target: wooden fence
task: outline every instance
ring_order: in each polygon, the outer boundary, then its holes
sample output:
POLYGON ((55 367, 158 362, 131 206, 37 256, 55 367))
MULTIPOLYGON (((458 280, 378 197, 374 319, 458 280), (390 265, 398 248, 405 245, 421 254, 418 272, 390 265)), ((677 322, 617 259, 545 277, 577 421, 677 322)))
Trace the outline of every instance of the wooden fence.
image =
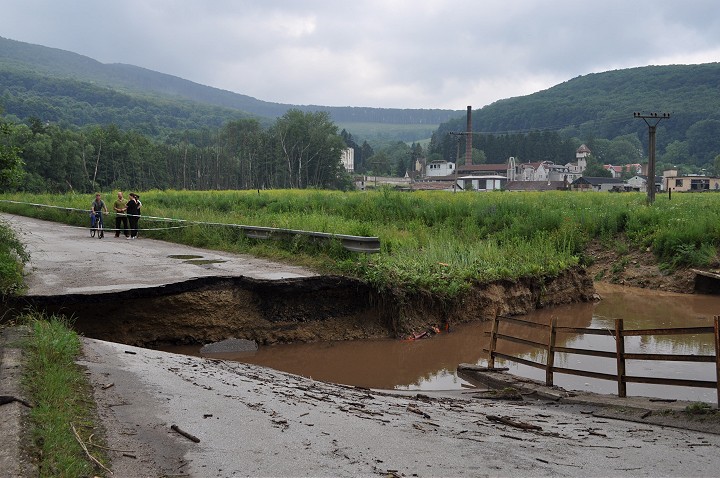
POLYGON ((626 397, 626 383, 639 383, 706 388, 715 388, 717 392, 717 401, 720 406, 720 330, 720 316, 714 316, 714 327, 695 327, 625 330, 623 324, 623 319, 615 319, 615 330, 568 327, 558 327, 556 318, 552 319, 549 324, 541 324, 510 317, 497 317, 493 321, 488 352, 488 367, 495 368, 495 357, 546 370, 546 385, 552 386, 554 372, 600 379, 617 381, 619 397, 626 397), (683 335, 714 334, 715 355, 648 354, 642 353, 625 353, 625 337, 633 336, 683 335), (626 360, 701 362, 715 363, 716 373, 716 381, 678 379, 654 377, 632 376, 626 374, 626 360), (554 366, 555 352, 608 358, 616 360, 616 374, 605 373, 559 367, 554 366), (563 347, 556 346, 556 333, 575 333, 593 335, 605 335, 614 337, 616 344, 615 352, 563 347), (547 359, 545 364, 510 355, 497 352, 497 343, 498 339, 547 350, 547 359), (500 322, 544 330, 547 338, 547 342, 540 342, 521 338, 499 332, 500 322))

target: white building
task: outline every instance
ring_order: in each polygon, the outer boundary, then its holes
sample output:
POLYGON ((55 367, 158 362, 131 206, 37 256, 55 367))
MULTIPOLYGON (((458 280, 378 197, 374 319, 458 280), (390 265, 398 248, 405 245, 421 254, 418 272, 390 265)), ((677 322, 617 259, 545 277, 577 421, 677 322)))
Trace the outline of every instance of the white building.
POLYGON ((341 156, 341 161, 346 171, 350 172, 354 172, 354 148, 347 148, 342 151, 341 156))
POLYGON ((507 182, 507 177, 499 175, 470 175, 458 178, 457 183, 458 187, 462 190, 469 191, 483 191, 502 190, 507 182))
POLYGON ((432 162, 426 166, 426 176, 435 177, 443 176, 447 176, 453 174, 455 170, 455 164, 444 160, 437 160, 432 162))

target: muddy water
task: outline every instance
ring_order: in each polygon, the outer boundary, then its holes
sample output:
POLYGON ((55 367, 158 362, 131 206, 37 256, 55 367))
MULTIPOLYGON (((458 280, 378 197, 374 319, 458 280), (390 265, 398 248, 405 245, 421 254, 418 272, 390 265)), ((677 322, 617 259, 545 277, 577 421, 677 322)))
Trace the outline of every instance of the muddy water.
MULTIPOLYGON (((459 363, 485 364, 486 355, 481 349, 487 348, 489 323, 460 326, 428 339, 410 341, 386 340, 280 345, 261 348, 255 353, 230 355, 215 354, 211 357, 236 360, 265 366, 321 380, 373 388, 432 390, 458 389, 471 386, 454 373, 459 363)), ((597 288, 604 300, 594 304, 581 304, 536 311, 522 318, 544 323, 557 316, 559 325, 576 327, 613 328, 615 318, 625 319, 625 328, 656 328, 712 325, 713 315, 720 315, 720 297, 712 296, 672 294, 604 285, 597 288)), ((713 354, 713 336, 686 336, 626 337, 626 351, 644 353, 713 354)), ((715 379, 714 364, 671 362, 627 362, 627 374, 632 375, 711 380, 715 379)), ((715 401, 715 391, 710 389, 628 384, 628 394, 692 400, 715 401)), ((557 366, 612 373, 616 370, 614 360, 557 353, 555 361, 557 366)), ((557 337, 558 346, 614 351, 615 344, 613 337, 564 334, 557 337)), ((616 393, 616 383, 562 374, 555 374, 555 384, 568 389, 616 393)), ((540 362, 545 360, 544 352, 513 343, 498 342, 498 351, 540 362)), ((496 365, 508 366, 516 374, 544 380, 544 371, 521 365, 496 361, 496 365)), ((199 356, 199 347, 173 347, 165 350, 199 356)), ((517 334, 523 336, 522 331, 503 324, 517 334)), ((546 337, 534 337, 541 343, 546 337)))

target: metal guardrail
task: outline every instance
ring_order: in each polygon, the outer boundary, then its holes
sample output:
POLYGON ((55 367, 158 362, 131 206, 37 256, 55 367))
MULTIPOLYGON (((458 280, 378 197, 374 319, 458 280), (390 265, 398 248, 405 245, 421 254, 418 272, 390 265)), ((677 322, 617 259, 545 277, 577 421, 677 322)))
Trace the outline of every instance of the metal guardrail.
POLYGON ((376 237, 347 235, 298 230, 277 228, 258 226, 250 226, 242 225, 238 227, 243 231, 246 236, 255 239, 270 239, 274 236, 300 235, 329 240, 335 239, 340 240, 344 248, 353 252, 372 253, 376 253, 380 252, 380 239, 376 237))
MULTIPOLYGON (((246 236, 255 239, 270 239, 274 237, 279 237, 291 235, 301 235, 328 240, 336 239, 341 241, 342 246, 349 251, 364 253, 379 253, 381 246, 379 237, 365 236, 359 236, 329 233, 258 226, 254 226, 225 223, 213 223, 161 217, 147 216, 143 216, 143 219, 155 219, 165 221, 172 221, 188 225, 206 225, 235 227, 241 229, 246 236)), ((8 200, 0 200, 0 203, 14 204, 57 209, 63 210, 68 213, 76 211, 86 213, 88 210, 50 205, 8 200)))

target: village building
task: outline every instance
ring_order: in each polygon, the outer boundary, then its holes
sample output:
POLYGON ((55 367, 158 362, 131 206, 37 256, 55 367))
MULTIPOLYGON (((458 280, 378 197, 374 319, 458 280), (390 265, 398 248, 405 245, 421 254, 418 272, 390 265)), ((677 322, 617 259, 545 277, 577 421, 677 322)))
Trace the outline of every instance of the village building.
POLYGON ((582 192, 591 191, 600 192, 621 191, 625 191, 625 184, 623 180, 619 178, 597 177, 581 177, 572 182, 571 186, 571 190, 576 191, 584 191, 582 192))
POLYGON ((623 173, 639 175, 643 173, 643 166, 638 163, 633 163, 619 166, 615 166, 608 164, 603 166, 604 169, 612 173, 612 177, 617 178, 622 177, 623 173))
POLYGON ((507 177, 500 175, 468 175, 457 178, 457 185, 461 190, 468 191, 483 191, 502 190, 507 182, 507 177))
POLYGON ((344 167, 347 172, 354 172, 354 148, 345 148, 341 153, 341 161, 344 167))
POLYGON ((570 184, 565 181, 508 181, 504 190, 517 192, 518 191, 555 191, 559 190, 564 191, 569 189, 570 184))
POLYGON ((455 164, 444 160, 435 160, 426 166, 425 174, 429 177, 438 177, 447 176, 453 174, 455 170, 455 164))
MULTIPOLYGON (((635 175, 625 181, 629 191, 634 191, 643 192, 647 191, 648 175, 635 175)), ((666 190, 664 178, 661 176, 655 176, 655 186, 657 191, 662 191, 666 190)))

